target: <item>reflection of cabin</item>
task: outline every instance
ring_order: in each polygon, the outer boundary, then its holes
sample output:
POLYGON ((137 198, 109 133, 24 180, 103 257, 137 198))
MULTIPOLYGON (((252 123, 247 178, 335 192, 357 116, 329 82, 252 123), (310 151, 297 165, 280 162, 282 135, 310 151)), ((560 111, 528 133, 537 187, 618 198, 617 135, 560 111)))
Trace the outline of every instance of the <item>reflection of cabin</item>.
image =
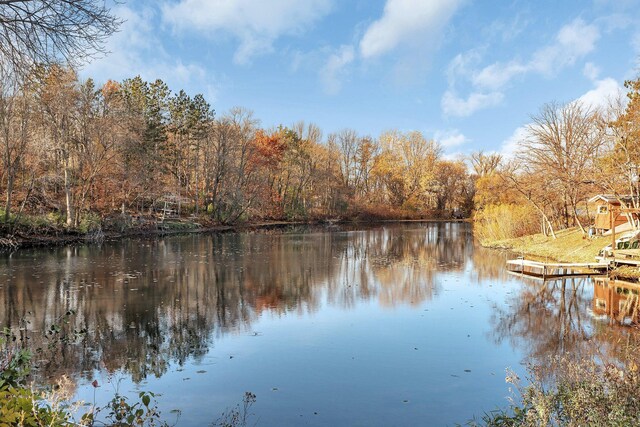
POLYGON ((616 228, 628 222, 627 215, 619 212, 622 207, 621 200, 628 207, 632 202, 632 198, 629 196, 624 196, 604 195, 600 194, 595 196, 588 200, 591 209, 595 210, 595 218, 594 227, 597 234, 601 234, 611 229, 611 211, 615 211, 614 225, 616 228))
POLYGON ((640 289, 640 284, 636 283, 618 280, 611 280, 607 278, 594 278, 593 312, 597 315, 605 315, 618 322, 622 322, 626 319, 630 319, 632 323, 639 323, 640 317, 638 311, 638 297, 640 289))

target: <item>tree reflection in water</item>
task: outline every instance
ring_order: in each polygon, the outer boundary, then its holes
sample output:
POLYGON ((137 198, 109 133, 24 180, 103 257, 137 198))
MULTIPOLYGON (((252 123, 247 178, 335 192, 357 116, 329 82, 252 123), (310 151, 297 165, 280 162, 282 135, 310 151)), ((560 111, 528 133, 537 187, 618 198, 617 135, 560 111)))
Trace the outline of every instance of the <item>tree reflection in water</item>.
POLYGON ((266 311, 274 314, 315 312, 324 302, 347 309, 360 301, 377 300, 380 305, 417 304, 432 299, 437 289, 436 276, 442 272, 462 269, 473 253, 473 237, 467 224, 432 224, 420 226, 394 226, 355 231, 295 233, 291 234, 250 233, 175 237, 155 240, 133 239, 113 244, 21 251, 0 260, 0 273, 7 279, 0 288, 0 325, 18 329, 22 318, 27 321, 32 347, 47 347, 42 332, 69 310, 77 311, 72 327, 89 331, 81 344, 57 349, 56 357, 47 357, 41 373, 51 378, 66 374, 91 380, 97 368, 111 373, 123 368, 137 383, 149 375, 162 376, 173 363, 181 365, 189 358, 201 359, 220 335, 250 331, 253 321, 266 311))
POLYGON ((531 280, 523 280, 522 290, 517 294, 510 297, 505 308, 497 308, 492 318, 494 326, 494 338, 498 343, 507 338, 513 346, 526 348, 525 353, 529 355, 530 361, 536 364, 543 364, 552 356, 560 356, 568 353, 578 356, 586 356, 585 352, 589 347, 588 342, 592 336, 591 327, 591 320, 586 314, 586 309, 590 303, 590 298, 583 292, 587 278, 560 278, 543 282, 531 280))
POLYGON ((608 363, 628 363, 630 359, 639 362, 640 336, 635 326, 627 327, 611 324, 607 318, 593 314, 593 279, 566 277, 542 282, 523 278, 521 291, 510 297, 503 308, 497 307, 491 320, 493 327, 492 334, 496 344, 508 339, 511 345, 522 350, 527 356, 527 361, 536 367, 538 372, 549 377, 557 373, 549 363, 559 357, 568 357, 575 360, 593 359, 608 363))

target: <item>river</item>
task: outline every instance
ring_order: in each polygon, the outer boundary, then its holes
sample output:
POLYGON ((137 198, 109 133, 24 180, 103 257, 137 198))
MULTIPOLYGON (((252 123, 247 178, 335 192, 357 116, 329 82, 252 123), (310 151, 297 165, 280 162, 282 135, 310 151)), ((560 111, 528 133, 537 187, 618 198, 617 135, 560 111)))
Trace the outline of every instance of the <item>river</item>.
POLYGON ((24 250, 0 257, 0 324, 29 335, 33 346, 46 347, 45 331, 53 324, 66 320, 65 312, 74 312, 64 330, 87 330, 82 341, 56 349, 56 355, 42 360, 35 380, 48 383, 65 374, 73 381, 76 398, 104 405, 117 392, 134 397, 142 390, 154 391, 163 416, 181 426, 209 425, 225 410, 239 404, 247 390, 256 395, 249 426, 333 426, 454 425, 508 404, 509 385, 505 383, 505 369, 509 367, 524 379, 527 363, 544 364, 548 357, 565 353, 617 357, 620 342, 635 337, 629 328, 611 327, 606 319, 593 315, 593 286, 590 279, 566 279, 544 283, 509 275, 504 268, 507 253, 480 248, 475 242, 469 223, 403 223, 360 228, 292 229, 285 231, 176 236, 154 239, 130 239, 96 245, 24 250))

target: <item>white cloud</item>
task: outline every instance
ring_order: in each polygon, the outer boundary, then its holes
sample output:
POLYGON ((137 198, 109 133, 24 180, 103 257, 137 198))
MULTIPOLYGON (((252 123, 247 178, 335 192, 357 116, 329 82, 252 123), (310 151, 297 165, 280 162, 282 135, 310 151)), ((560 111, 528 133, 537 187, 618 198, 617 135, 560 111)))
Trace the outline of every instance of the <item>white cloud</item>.
POLYGON ((443 96, 441 103, 441 105, 445 115, 465 117, 470 115, 479 110, 494 106, 500 103, 503 99, 503 94, 499 92, 492 92, 488 93, 472 92, 466 100, 457 96, 455 92, 448 90, 443 96))
POLYGON ((612 78, 605 78, 605 79, 594 81, 595 87, 584 94, 577 99, 586 105, 593 108, 605 107, 610 103, 608 102, 619 96, 622 92, 622 88, 618 82, 612 78))
POLYGON ((517 152, 519 147, 519 143, 524 140, 529 136, 527 128, 527 125, 521 126, 515 129, 512 135, 504 141, 501 148, 500 153, 503 157, 508 160, 514 158, 517 152))
MULTIPOLYGON (((600 36, 600 32, 596 24, 588 24, 579 18, 560 28, 553 43, 544 46, 532 53, 529 60, 513 59, 506 62, 496 62, 478 70, 473 68, 473 64, 479 62, 478 53, 474 52, 458 55, 450 62, 447 72, 450 87, 442 97, 442 106, 445 114, 462 115, 468 115, 480 109, 495 105, 502 101, 504 88, 516 77, 529 73, 536 73, 549 76, 555 74, 565 67, 572 65, 578 60, 593 51, 600 36), (456 77, 463 77, 472 84, 472 92, 466 101, 454 96, 456 77)), ((591 66, 587 71, 593 77, 597 69, 591 66)))
POLYGON ((162 41, 158 35, 154 21, 156 17, 152 9, 146 8, 136 10, 124 5, 118 5, 113 13, 125 21, 120 30, 108 40, 107 49, 110 53, 104 58, 99 59, 85 66, 81 75, 92 77, 99 82, 105 82, 109 79, 121 80, 139 75, 148 82, 159 78, 166 82, 172 89, 185 88, 191 84, 198 83, 200 87, 206 87, 206 94, 208 102, 213 102, 212 96, 217 92, 212 83, 212 78, 201 65, 193 63, 186 63, 169 55, 164 48, 162 41))
POLYGON ((422 46, 442 30, 462 3, 462 0, 387 0, 382 17, 368 27, 360 42, 360 52, 363 58, 370 58, 382 55, 402 45, 422 46))
POLYGON ((503 87, 514 77, 527 71, 527 67, 516 61, 512 61, 506 64, 495 63, 486 67, 472 77, 472 81, 475 86, 496 90, 503 87))
POLYGON ((317 21, 329 13, 331 9, 332 0, 272 0, 268 1, 260 0, 180 0, 176 2, 162 4, 163 19, 178 31, 195 31, 210 37, 222 35, 230 35, 240 41, 234 56, 235 63, 247 63, 255 55, 271 51, 276 40, 282 36, 302 33, 317 21))
POLYGON ((579 18, 561 28, 556 38, 556 42, 535 52, 527 68, 533 71, 548 75, 553 75, 562 68, 574 64, 576 60, 583 57, 594 50, 596 42, 600 37, 600 33, 596 25, 591 24, 587 24, 579 18))
POLYGON ((133 73, 137 74, 136 69, 141 62, 140 53, 147 52, 154 50, 161 55, 165 54, 159 41, 154 35, 153 28, 154 12, 147 8, 136 10, 123 5, 119 5, 113 9, 114 14, 124 21, 119 31, 115 33, 108 39, 106 48, 110 53, 105 57, 92 62, 86 66, 84 70, 91 70, 93 74, 102 75, 107 74, 111 78, 120 78, 124 71, 128 77, 133 73))
POLYGON ((451 129, 453 130, 436 131, 434 134, 434 139, 439 142, 442 147, 446 149, 450 149, 468 143, 469 139, 457 129, 451 129))
POLYGON ((505 86, 516 76, 530 72, 535 72, 545 75, 553 75, 563 68, 574 64, 576 60, 583 57, 595 49, 595 45, 600 36, 598 28, 592 24, 586 24, 583 20, 578 18, 560 29, 554 42, 535 51, 529 61, 525 62, 514 60, 504 63, 497 62, 486 67, 472 77, 473 83, 478 86, 496 90, 505 86))
POLYGON ((353 46, 347 45, 343 45, 335 52, 330 55, 326 63, 320 71, 320 77, 323 83, 326 92, 330 94, 335 94, 340 91, 342 84, 341 80, 345 73, 345 67, 353 62, 355 55, 353 46))

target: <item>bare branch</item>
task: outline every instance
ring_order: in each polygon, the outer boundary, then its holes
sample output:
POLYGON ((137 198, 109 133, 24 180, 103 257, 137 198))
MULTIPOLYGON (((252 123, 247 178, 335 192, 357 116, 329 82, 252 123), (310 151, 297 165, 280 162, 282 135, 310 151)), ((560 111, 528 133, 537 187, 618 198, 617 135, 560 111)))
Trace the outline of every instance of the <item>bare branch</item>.
POLYGON ((65 62, 73 67, 106 53, 104 46, 107 38, 117 30, 122 21, 114 16, 103 0, 0 0, 0 67, 12 69, 19 74, 26 74, 33 64, 49 64, 57 62, 65 62))

